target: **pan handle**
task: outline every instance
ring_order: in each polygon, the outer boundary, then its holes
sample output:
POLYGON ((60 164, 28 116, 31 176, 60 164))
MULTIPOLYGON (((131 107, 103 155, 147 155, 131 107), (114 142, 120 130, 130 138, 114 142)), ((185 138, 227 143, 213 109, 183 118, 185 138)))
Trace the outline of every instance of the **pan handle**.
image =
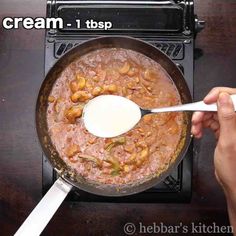
POLYGON ((45 195, 34 209, 27 218, 15 234, 15 236, 38 236, 44 229, 50 220, 61 204, 72 188, 72 185, 71 185, 63 180, 62 178, 58 178, 57 180, 45 195))

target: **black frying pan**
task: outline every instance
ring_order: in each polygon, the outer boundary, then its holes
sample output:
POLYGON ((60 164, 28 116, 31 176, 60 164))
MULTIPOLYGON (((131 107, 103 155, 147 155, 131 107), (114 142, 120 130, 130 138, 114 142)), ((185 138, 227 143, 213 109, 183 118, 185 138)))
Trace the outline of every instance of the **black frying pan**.
MULTIPOLYGON (((135 38, 120 36, 110 36, 106 37, 102 37, 87 41, 77 46, 69 51, 58 60, 48 73, 40 89, 36 107, 36 126, 39 139, 44 152, 49 161, 60 177, 34 210, 17 232, 25 232, 31 223, 33 223, 37 218, 44 207, 48 209, 47 214, 43 216, 44 222, 38 225, 37 232, 41 232, 72 187, 72 186, 94 194, 109 196, 122 196, 134 194, 145 190, 157 184, 170 174, 170 173, 180 162, 184 156, 190 143, 190 129, 191 123, 190 114, 185 113, 186 128, 182 134, 182 139, 179 144, 172 162, 167 170, 160 175, 152 177, 136 183, 127 184, 119 187, 110 185, 89 182, 77 174, 65 164, 54 147, 48 134, 47 119, 46 115, 47 111, 48 98, 54 83, 57 79, 62 71, 72 62, 76 59, 94 50, 105 48, 121 48, 130 49, 143 54, 157 62, 165 69, 172 79, 180 94, 182 103, 190 103, 192 100, 188 87, 182 73, 172 60, 158 49, 149 44, 135 38), (54 195, 52 200, 54 201, 56 206, 53 208, 48 207, 47 201, 50 201, 48 195, 54 195), (61 194, 61 198, 57 200, 57 196, 61 194)), ((36 230, 31 228, 31 236, 32 234, 32 230, 36 230)))

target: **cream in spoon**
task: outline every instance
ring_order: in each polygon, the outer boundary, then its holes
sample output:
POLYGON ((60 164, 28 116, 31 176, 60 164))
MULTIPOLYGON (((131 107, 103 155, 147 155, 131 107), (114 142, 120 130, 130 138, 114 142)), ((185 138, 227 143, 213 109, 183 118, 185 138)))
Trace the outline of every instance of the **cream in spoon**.
POLYGON ((138 123, 141 118, 141 111, 138 105, 126 98, 120 96, 110 95, 101 95, 89 101, 86 105, 83 110, 83 118, 85 126, 88 131, 96 136, 101 137, 107 137, 105 138, 114 137, 120 135, 128 131, 134 127, 138 123))
MULTIPOLYGON (((114 137, 122 134, 128 131, 134 127, 138 123, 142 116, 151 113, 173 112, 180 111, 217 111, 217 107, 216 103, 208 105, 201 101, 193 103, 186 104, 169 107, 158 108, 149 110, 141 108, 134 102, 124 97, 113 95, 101 95, 89 101, 84 108, 83 113, 84 124, 88 131, 96 136, 101 137, 114 137)), ((231 98, 234 104, 235 109, 236 111, 236 95, 231 95, 231 98)))

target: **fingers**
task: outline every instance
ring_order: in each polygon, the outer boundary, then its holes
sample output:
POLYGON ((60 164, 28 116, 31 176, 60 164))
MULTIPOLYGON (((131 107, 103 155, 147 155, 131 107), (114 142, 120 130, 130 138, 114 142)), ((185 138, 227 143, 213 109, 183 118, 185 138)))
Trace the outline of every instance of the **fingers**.
POLYGON ((204 112, 194 112, 193 116, 192 117, 192 124, 196 125, 197 124, 200 122, 202 122, 204 117, 204 112))
POLYGON ((202 136, 202 122, 199 123, 194 125, 193 125, 191 129, 191 133, 197 138, 201 138, 202 136))
POLYGON ((211 120, 213 118, 213 114, 215 113, 212 112, 208 112, 204 113, 203 121, 211 120))
POLYGON ((195 137, 196 138, 201 138, 202 134, 202 122, 204 117, 204 113, 202 112, 195 112, 192 117, 192 125, 191 132, 195 137))
POLYGON ((203 134, 203 132, 201 130, 199 133, 194 136, 194 137, 198 139, 202 138, 203 134))
POLYGON ((220 93, 223 92, 230 94, 236 94, 236 88, 220 87, 216 87, 212 89, 204 99, 204 101, 206 104, 210 104, 216 102, 218 98, 220 93))
POLYGON ((209 124, 208 128, 209 127, 215 134, 220 128, 220 126, 219 122, 218 122, 214 120, 209 124))
POLYGON ((192 127, 191 132, 195 137, 196 138, 201 138, 203 133, 203 131, 202 133, 203 127, 211 127, 208 125, 209 126, 205 126, 205 123, 209 121, 211 122, 213 115, 213 113, 209 112, 208 113, 200 112, 195 112, 192 117, 192 127))
POLYGON ((223 141, 230 139, 231 135, 235 133, 236 129, 236 115, 234 110, 234 106, 229 94, 228 94, 224 92, 222 93, 220 93, 219 98, 217 103, 218 109, 218 117, 220 125, 220 139, 223 141))
POLYGON ((204 128, 208 128, 212 130, 214 133, 217 139, 218 139, 219 135, 219 130, 220 126, 219 124, 218 117, 217 113, 209 112, 204 112, 206 113, 200 112, 196 112, 193 114, 192 121, 192 125, 191 132, 195 137, 196 138, 201 138, 203 134, 203 130, 204 128))
MULTIPOLYGON (((192 117, 192 126, 191 131, 193 135, 197 138, 201 138, 203 133, 203 128, 209 128, 214 132, 217 140, 221 132, 220 127, 220 125, 218 121, 218 115, 221 114, 221 123, 222 122, 227 123, 223 121, 226 120, 224 119, 228 120, 228 118, 222 118, 223 117, 233 116, 227 113, 227 108, 222 108, 224 110, 222 111, 217 113, 213 113, 195 112, 192 117)), ((236 88, 221 87, 217 87, 212 89, 204 99, 205 104, 210 104, 216 102, 218 100, 220 93, 235 94, 236 94, 236 88)), ((226 106, 222 104, 222 106, 220 107, 225 107, 226 106)), ((218 103, 218 110, 220 105, 218 103)), ((233 105, 231 103, 231 109, 233 105)))

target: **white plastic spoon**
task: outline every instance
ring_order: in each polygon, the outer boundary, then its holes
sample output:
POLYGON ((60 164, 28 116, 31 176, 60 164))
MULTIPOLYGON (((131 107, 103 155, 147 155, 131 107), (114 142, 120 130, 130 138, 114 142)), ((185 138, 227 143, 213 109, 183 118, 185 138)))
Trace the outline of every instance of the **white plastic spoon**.
MULTIPOLYGON (((134 102, 124 97, 113 95, 101 95, 89 101, 84 108, 83 113, 83 118, 86 129, 95 136, 107 138, 118 136, 129 131, 140 121, 141 117, 147 114, 154 113, 170 112, 185 111, 217 111, 217 107, 216 103, 210 105, 206 104, 202 101, 181 105, 169 107, 158 108, 149 110, 141 108, 134 102)), ((236 95, 231 95, 234 105, 236 111, 236 95)))

